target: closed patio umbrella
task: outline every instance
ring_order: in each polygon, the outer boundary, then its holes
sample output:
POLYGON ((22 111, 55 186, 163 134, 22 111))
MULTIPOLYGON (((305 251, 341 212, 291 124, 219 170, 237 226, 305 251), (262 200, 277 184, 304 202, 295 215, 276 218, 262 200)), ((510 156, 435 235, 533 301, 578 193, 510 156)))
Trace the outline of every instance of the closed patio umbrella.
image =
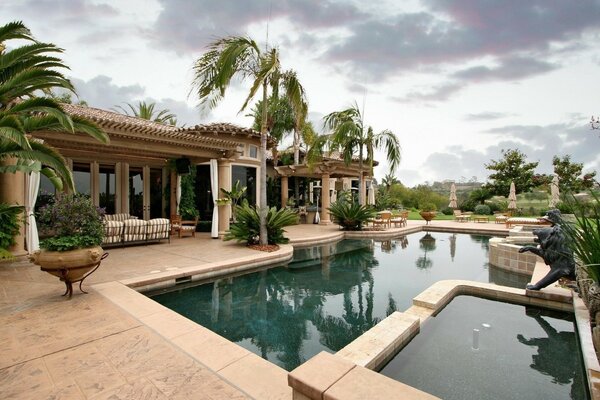
POLYGON ((375 203, 375 193, 373 185, 371 184, 368 190, 368 199, 367 204, 372 205, 376 204, 375 203))
POLYGON ((448 207, 454 209, 458 208, 457 205, 456 188, 454 183, 452 183, 450 192, 449 203, 448 207))
POLYGON ((549 207, 554 208, 558 204, 560 200, 559 181, 558 175, 555 175, 550 185, 551 196, 550 199, 549 203, 549 207))
POLYGON ((508 207, 509 210, 515 210, 517 209, 517 205, 516 203, 517 199, 516 194, 516 190, 514 182, 511 182, 509 195, 508 198, 509 202, 508 207))

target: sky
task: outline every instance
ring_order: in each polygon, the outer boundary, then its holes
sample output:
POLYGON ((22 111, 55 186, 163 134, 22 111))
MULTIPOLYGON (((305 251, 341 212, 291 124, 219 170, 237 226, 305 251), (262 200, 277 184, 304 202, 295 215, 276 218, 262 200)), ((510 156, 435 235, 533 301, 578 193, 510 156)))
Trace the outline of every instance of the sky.
MULTIPOLYGON (((38 40, 54 43, 65 50, 63 57, 80 98, 93 107, 108 109, 139 101, 154 102, 176 114, 179 122, 189 125, 223 121, 249 127, 253 121, 240 109, 249 90, 249 82, 234 81, 218 107, 200 113, 197 97, 190 93, 194 63, 215 39, 231 35, 248 35, 260 43, 278 47, 283 69, 294 69, 308 94, 310 120, 322 131, 322 116, 357 104, 363 109, 365 123, 378 132, 387 128, 399 137, 402 148, 402 161, 394 176, 407 186, 442 180, 487 180, 485 164, 502 158, 501 149, 520 149, 530 161, 539 161, 537 173, 552 173, 552 156, 571 155, 573 161, 583 163, 585 171, 600 170, 600 135, 589 126, 591 115, 600 116, 600 45, 600 0, 380 0, 376 2, 341 0, 193 0, 1 0, 0 5, 0 24, 22 19, 38 40)), ((391 171, 380 151, 375 156, 381 162, 374 172, 378 180, 391 171)))

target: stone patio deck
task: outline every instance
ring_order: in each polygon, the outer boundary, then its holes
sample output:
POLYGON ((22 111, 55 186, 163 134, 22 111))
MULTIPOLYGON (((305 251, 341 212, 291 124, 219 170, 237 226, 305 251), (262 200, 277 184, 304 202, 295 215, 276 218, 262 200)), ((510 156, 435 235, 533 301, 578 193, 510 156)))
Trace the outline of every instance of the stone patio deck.
MULTIPOLYGON (((172 239, 171 243, 108 249, 110 255, 84 285, 88 295, 76 293, 70 301, 60 296, 65 285, 28 262, 0 263, 0 342, 3 348, 0 363, 0 399, 237 399, 248 398, 271 399, 291 399, 291 390, 287 385, 287 372, 198 325, 168 310, 128 287, 147 286, 157 282, 190 275, 200 279, 234 270, 259 267, 291 258, 292 246, 284 246, 275 253, 261 253, 233 243, 210 239, 208 234, 198 234, 196 238, 172 239)), ((410 221, 406 228, 394 228, 381 232, 361 232, 346 234, 335 225, 300 225, 289 227, 287 235, 293 245, 306 245, 338 240, 345 236, 390 237, 422 230, 424 221, 410 221)), ((464 232, 507 233, 503 225, 479 223, 457 223, 453 221, 434 221, 426 229, 445 231, 459 229, 464 232)))

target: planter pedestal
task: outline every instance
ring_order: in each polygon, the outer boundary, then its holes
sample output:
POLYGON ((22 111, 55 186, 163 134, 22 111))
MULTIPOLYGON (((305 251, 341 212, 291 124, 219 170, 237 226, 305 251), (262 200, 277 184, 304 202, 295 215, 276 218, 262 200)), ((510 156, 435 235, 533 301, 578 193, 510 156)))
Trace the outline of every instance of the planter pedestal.
POLYGON ((30 260, 35 264, 40 265, 41 270, 56 276, 65 283, 66 290, 63 296, 67 295, 71 299, 73 292, 73 283, 79 282, 79 288, 82 293, 88 293, 82 289, 82 284, 85 279, 98 269, 102 260, 108 256, 108 253, 103 253, 103 249, 98 246, 93 248, 80 249, 64 252, 58 252, 39 250, 30 256, 30 260))
POLYGON ((420 215, 426 222, 426 225, 428 225, 431 220, 434 219, 437 213, 434 211, 422 211, 421 210, 420 215))

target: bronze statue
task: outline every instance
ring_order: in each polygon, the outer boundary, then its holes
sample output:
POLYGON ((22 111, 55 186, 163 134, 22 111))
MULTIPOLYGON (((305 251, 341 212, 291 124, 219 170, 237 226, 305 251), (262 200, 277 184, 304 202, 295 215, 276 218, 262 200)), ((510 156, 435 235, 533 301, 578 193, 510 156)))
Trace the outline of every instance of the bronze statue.
POLYGON ((529 251, 543 258, 545 264, 550 266, 550 272, 534 285, 527 285, 527 290, 539 290, 557 281, 563 277, 567 277, 571 279, 575 279, 575 261, 571 250, 566 243, 566 238, 561 228, 562 221, 560 211, 555 209, 547 212, 543 219, 551 223, 551 227, 548 228, 534 229, 533 234, 537 237, 533 240, 540 245, 536 246, 525 246, 519 249, 520 253, 529 251))

